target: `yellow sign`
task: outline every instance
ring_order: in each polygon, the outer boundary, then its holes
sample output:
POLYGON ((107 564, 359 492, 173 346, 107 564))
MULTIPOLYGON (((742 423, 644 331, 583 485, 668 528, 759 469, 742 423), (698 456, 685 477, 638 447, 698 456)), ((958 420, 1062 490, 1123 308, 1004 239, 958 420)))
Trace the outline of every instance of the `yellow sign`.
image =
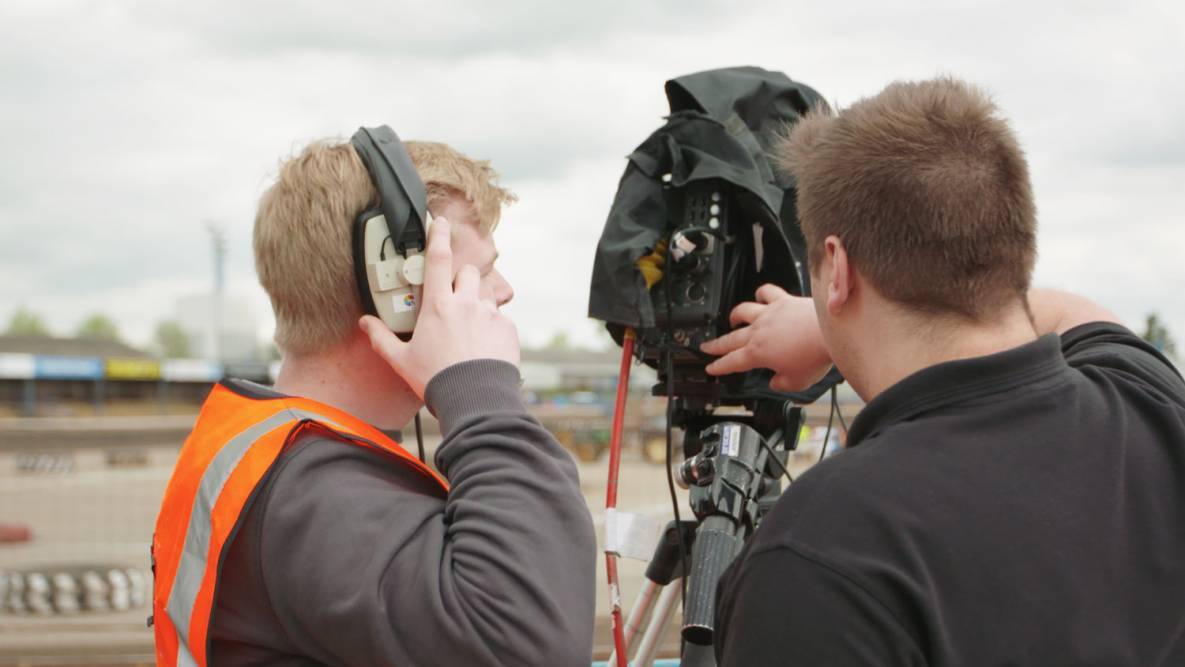
POLYGON ((106 358, 106 378, 116 380, 155 380, 161 377, 161 366, 159 361, 140 358, 106 358))

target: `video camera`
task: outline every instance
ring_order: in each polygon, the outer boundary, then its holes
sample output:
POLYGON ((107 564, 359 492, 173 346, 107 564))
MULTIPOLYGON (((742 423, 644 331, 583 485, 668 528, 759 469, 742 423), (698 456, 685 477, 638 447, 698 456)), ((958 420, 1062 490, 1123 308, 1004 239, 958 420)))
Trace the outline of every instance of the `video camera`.
POLYGON ((673 393, 698 409, 709 406, 744 405, 762 399, 814 401, 840 378, 834 374, 801 394, 785 394, 768 390, 772 371, 761 369, 716 380, 702 370, 712 359, 698 350, 701 343, 729 332, 729 313, 740 302, 752 299, 758 286, 772 282, 794 295, 808 296, 810 288, 804 240, 796 222, 794 179, 771 168, 768 153, 780 133, 816 106, 826 104, 816 91, 779 73, 748 66, 695 73, 668 81, 665 87, 671 110, 666 122, 631 153, 597 248, 590 294, 589 317, 603 320, 618 345, 628 329, 637 336, 637 358, 659 371, 660 383, 655 394, 673 393))
MULTIPOLYGON (((772 371, 760 369, 718 378, 705 373, 712 358, 699 350, 701 343, 729 332, 729 312, 767 282, 798 296, 810 295, 805 243, 797 224, 794 179, 771 168, 769 152, 784 129, 824 102, 816 91, 781 74, 749 66, 698 72, 665 82, 671 114, 630 156, 597 248, 590 294, 589 316, 602 320, 619 346, 631 337, 634 357, 659 372, 653 395, 668 397, 668 428, 683 428, 683 463, 678 482, 690 489, 695 521, 670 526, 652 560, 647 591, 639 596, 640 604, 654 604, 654 590, 682 577, 689 581, 682 634, 693 650, 684 652, 683 665, 712 664, 711 653, 701 648, 712 643, 716 581, 781 492, 780 478, 802 423, 801 404, 812 402, 842 379, 835 371, 801 394, 770 390, 772 371), (716 412, 723 406, 745 407, 747 414, 716 412)), ((647 664, 649 631, 633 664, 647 664)), ((635 611, 627 627, 635 630, 649 610, 635 611)), ((657 611, 650 625, 666 623, 657 611)), ((670 601, 659 607, 670 613, 670 601)))

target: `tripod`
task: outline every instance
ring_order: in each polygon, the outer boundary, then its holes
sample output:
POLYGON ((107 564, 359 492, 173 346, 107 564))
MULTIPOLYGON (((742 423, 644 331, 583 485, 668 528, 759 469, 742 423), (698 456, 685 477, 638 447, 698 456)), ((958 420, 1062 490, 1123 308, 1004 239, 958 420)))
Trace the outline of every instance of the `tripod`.
POLYGON ((651 666, 663 634, 675 612, 684 577, 687 584, 682 634, 684 641, 681 664, 687 667, 715 666, 713 650, 716 587, 720 577, 782 492, 779 472, 785 472, 785 456, 795 448, 803 417, 802 409, 787 401, 761 399, 754 404, 751 415, 717 415, 702 401, 675 399, 672 424, 684 427, 684 461, 677 472, 680 485, 687 489, 695 521, 670 522, 663 531, 647 569, 645 582, 624 624, 625 646, 634 652, 632 663, 635 667, 651 666))

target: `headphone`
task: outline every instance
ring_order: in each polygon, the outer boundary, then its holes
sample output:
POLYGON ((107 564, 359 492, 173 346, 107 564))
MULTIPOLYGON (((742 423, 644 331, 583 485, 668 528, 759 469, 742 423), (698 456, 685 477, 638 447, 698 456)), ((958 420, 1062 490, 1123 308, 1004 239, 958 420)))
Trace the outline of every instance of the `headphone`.
POLYGON ((380 207, 364 210, 353 224, 352 243, 355 278, 363 309, 368 314, 377 316, 403 340, 410 339, 421 306, 426 240, 432 218, 427 209, 427 193, 406 149, 395 132, 387 125, 372 128, 360 127, 350 141, 365 166, 380 196, 380 207))

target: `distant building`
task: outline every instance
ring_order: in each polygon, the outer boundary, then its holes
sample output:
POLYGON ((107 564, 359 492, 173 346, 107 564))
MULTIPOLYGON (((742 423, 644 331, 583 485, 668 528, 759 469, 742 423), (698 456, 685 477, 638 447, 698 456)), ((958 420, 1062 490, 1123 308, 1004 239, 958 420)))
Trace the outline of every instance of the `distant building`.
POLYGON ((164 413, 172 402, 190 405, 200 402, 205 396, 211 384, 223 376, 225 366, 207 360, 197 359, 158 359, 140 350, 119 342, 84 338, 63 338, 28 336, 0 336, 0 416, 82 416, 105 413, 111 409, 141 411, 145 405, 155 405, 155 411, 164 413))
MULTIPOLYGON (((204 399, 213 383, 227 376, 265 383, 274 382, 281 363, 247 355, 259 348, 245 329, 255 330, 249 311, 239 303, 227 309, 238 322, 228 325, 224 339, 224 361, 202 356, 198 347, 192 359, 160 359, 123 343, 97 339, 0 335, 0 416, 82 416, 95 414, 192 412, 204 399)), ((603 351, 546 348, 522 350, 520 366, 524 389, 533 402, 610 404, 617 385, 622 351, 616 348, 603 351)), ((630 397, 646 400, 657 381, 655 370, 633 362, 630 369, 630 397)), ((836 394, 845 416, 850 419, 862 404, 848 385, 840 385, 836 394)), ((812 425, 821 425, 828 420, 830 401, 825 395, 809 410, 812 425)), ((179 309, 195 313, 211 302, 200 298, 179 304, 179 309)))
MULTIPOLYGON (((614 391, 620 369, 621 350, 616 348, 606 351, 594 351, 575 349, 526 349, 522 350, 521 369, 525 389, 531 391, 589 391, 603 393, 614 391)), ((630 376, 631 389, 647 389, 657 381, 655 372, 647 366, 632 365, 630 376)))
POLYGON ((229 361, 261 360, 264 356, 264 349, 258 338, 258 320, 245 299, 231 295, 223 295, 221 301, 221 350, 215 344, 214 331, 216 318, 215 297, 210 293, 180 298, 176 305, 176 320, 189 340, 191 354, 196 357, 229 361))

